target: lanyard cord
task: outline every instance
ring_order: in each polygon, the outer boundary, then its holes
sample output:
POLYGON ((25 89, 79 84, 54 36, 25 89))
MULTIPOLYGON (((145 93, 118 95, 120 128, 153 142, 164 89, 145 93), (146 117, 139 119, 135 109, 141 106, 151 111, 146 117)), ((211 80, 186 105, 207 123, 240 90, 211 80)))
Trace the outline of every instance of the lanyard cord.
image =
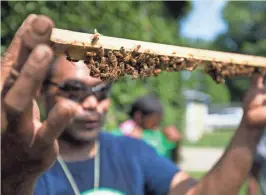
MULTIPOLYGON (((61 167, 69 182, 75 194, 76 195, 80 195, 80 192, 77 185, 75 181, 66 164, 60 155, 57 158, 58 161, 61 167)), ((99 188, 100 178, 100 145, 97 141, 96 144, 96 152, 94 166, 94 189, 95 189, 99 188)))

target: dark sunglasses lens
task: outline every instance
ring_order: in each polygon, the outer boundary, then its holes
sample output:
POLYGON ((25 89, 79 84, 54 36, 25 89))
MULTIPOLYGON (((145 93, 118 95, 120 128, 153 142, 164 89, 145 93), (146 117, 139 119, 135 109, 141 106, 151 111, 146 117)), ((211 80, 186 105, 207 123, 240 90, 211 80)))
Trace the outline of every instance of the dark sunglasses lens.
POLYGON ((60 85, 59 84, 60 88, 61 89, 65 91, 80 91, 86 89, 86 87, 83 83, 77 82, 75 82, 71 81, 73 82, 63 83, 60 85))
POLYGON ((84 101, 88 96, 93 95, 97 98, 98 101, 101 101, 107 98, 108 99, 110 86, 109 85, 105 86, 100 86, 95 90, 91 87, 86 86, 85 84, 78 81, 74 81, 72 80, 59 84, 58 86, 62 92, 63 92, 65 97, 71 99, 71 100, 79 103, 84 101))
POLYGON ((104 99, 108 98, 109 94, 108 89, 106 88, 102 89, 101 90, 94 93, 95 97, 100 101, 104 100, 104 99))

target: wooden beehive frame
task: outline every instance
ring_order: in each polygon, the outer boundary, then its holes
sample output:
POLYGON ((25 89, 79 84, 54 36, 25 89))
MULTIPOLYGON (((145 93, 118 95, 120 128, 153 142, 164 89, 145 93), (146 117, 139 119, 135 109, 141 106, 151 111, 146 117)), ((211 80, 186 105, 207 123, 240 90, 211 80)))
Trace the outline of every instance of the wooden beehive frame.
MULTIPOLYGON (((117 60, 121 55, 114 53, 117 56, 115 65, 111 63, 112 59, 110 52, 109 60, 108 62, 104 61, 111 67, 112 66, 119 69, 119 65, 124 59, 126 65, 134 67, 135 63, 131 64, 129 60, 125 61, 127 55, 134 56, 133 62, 143 61, 147 65, 151 64, 148 60, 140 61, 140 54, 146 54, 150 57, 157 57, 161 60, 154 67, 151 74, 145 74, 150 76, 159 71, 157 70, 176 71, 185 69, 188 70, 193 70, 197 67, 208 67, 208 70, 215 70, 218 76, 228 76, 251 75, 256 70, 265 71, 266 67, 266 58, 264 57, 214 51, 177 46, 140 41, 104 36, 98 33, 92 34, 83 33, 54 28, 51 37, 51 45, 57 55, 66 55, 70 59, 74 61, 77 60, 83 60, 89 64, 93 61, 92 66, 97 59, 99 64, 101 58, 94 57, 100 54, 100 57, 107 57, 108 51, 121 51, 121 47, 125 55, 121 56, 121 60, 117 60), (228 74, 224 71, 226 66, 231 67, 237 67, 238 72, 243 72, 240 74, 234 73, 230 70, 228 74), (165 68, 170 62, 179 68, 165 68), (181 66, 183 60, 188 64, 182 64, 181 66), (218 69, 216 68, 218 64, 218 69)), ((111 68, 107 70, 103 69, 105 74, 106 73, 114 70, 111 68)), ((141 66, 140 66, 134 71, 140 73, 141 66)), ((133 70, 130 72, 133 74, 133 70)))

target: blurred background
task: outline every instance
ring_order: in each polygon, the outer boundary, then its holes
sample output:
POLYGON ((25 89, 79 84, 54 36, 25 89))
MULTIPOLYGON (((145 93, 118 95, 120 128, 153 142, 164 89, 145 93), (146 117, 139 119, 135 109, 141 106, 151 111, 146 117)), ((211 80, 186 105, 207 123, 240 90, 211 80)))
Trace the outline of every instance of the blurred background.
MULTIPOLYGON (((47 15, 53 19, 56 27, 76 31, 91 33, 96 29, 103 35, 182 46, 257 55, 266 56, 266 3, 262 1, 240 1, 228 2, 224 0, 198 0, 196 1, 157 1, 149 2, 125 1, 121 2, 111 1, 107 2, 101 1, 94 2, 90 1, 63 1, 57 2, 49 1, 1 1, 1 54, 5 49, 23 20, 31 13, 47 15)), ((242 115, 241 102, 245 92, 249 85, 249 78, 237 78, 228 80, 223 84, 217 84, 206 74, 200 70, 190 72, 185 71, 177 73, 163 73, 159 77, 140 80, 133 80, 127 78, 117 81, 113 87, 111 96, 112 100, 112 107, 108 114, 108 119, 105 129, 110 130, 117 128, 121 122, 125 121, 128 117, 127 113, 131 104, 137 97, 148 94, 152 94, 159 97, 164 107, 165 113, 161 126, 174 125, 182 134, 181 166, 197 178, 201 177, 212 165, 219 158, 239 123, 242 115)))

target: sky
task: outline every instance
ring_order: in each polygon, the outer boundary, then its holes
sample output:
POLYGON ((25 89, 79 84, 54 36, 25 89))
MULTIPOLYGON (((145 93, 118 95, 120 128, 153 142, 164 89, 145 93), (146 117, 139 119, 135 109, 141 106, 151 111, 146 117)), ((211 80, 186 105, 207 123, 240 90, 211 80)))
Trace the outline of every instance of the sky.
POLYGON ((222 16, 222 10, 225 5, 226 5, 227 1, 225 0, 196 0, 192 2, 193 8, 192 12, 182 21, 181 26, 181 35, 187 38, 196 39, 201 39, 209 41, 211 41, 215 39, 217 35, 227 30, 227 27, 225 22, 223 21, 222 16))

